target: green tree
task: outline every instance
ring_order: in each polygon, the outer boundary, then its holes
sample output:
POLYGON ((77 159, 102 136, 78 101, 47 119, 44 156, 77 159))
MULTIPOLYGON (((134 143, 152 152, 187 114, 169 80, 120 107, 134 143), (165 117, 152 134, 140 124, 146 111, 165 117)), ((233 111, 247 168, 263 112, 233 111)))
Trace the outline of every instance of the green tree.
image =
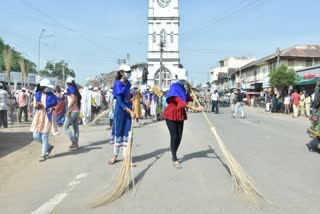
POLYGON ((290 86, 295 84, 294 83, 297 81, 297 76, 294 70, 293 69, 289 69, 287 65, 283 64, 278 67, 274 69, 269 73, 270 81, 270 85, 273 87, 275 87, 281 90, 290 86))
POLYGON ((56 62, 48 61, 46 64, 45 69, 40 71, 40 75, 45 76, 55 77, 61 79, 63 79, 63 69, 65 74, 65 79, 69 76, 75 77, 75 73, 74 70, 69 68, 67 63, 63 60, 56 62))
POLYGON ((0 72, 5 71, 6 69, 4 60, 3 51, 6 49, 10 49, 12 52, 12 59, 11 66, 12 71, 20 71, 20 67, 19 63, 23 58, 25 61, 29 66, 29 70, 31 73, 35 73, 36 71, 36 64, 22 56, 23 55, 19 52, 15 50, 9 45, 4 43, 3 39, 1 37, 0 40, 0 72))

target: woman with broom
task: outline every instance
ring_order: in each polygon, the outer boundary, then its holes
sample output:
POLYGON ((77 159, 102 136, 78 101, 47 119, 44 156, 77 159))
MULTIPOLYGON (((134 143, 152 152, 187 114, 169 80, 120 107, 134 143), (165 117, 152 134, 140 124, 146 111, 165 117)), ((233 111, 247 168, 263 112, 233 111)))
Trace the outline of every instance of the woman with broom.
POLYGON ((177 153, 182 137, 184 125, 184 122, 187 118, 186 109, 190 109, 194 111, 203 111, 204 108, 202 106, 194 107, 188 103, 193 101, 191 97, 189 92, 187 92, 184 86, 186 83, 186 78, 184 69, 182 73, 178 78, 178 81, 170 86, 167 96, 166 100, 168 104, 165 110, 163 115, 166 120, 166 122, 170 135, 170 144, 172 155, 173 166, 178 169, 182 168, 181 164, 177 157, 177 153))
POLYGON ((121 147, 124 147, 123 154, 125 154, 126 149, 128 142, 129 132, 131 128, 132 120, 134 118, 134 114, 132 110, 132 96, 130 92, 131 84, 129 80, 131 76, 131 68, 127 65, 121 65, 116 78, 113 89, 113 95, 116 101, 114 112, 114 119, 112 129, 114 136, 114 154, 110 161, 108 161, 109 165, 115 164, 119 155, 121 147))

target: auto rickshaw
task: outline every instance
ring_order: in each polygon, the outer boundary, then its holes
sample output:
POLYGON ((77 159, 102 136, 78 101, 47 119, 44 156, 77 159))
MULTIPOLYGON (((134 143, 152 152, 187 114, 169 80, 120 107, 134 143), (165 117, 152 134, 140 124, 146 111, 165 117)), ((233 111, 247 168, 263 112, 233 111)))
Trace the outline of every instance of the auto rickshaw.
POLYGON ((310 117, 311 125, 307 130, 310 136, 319 140, 320 142, 320 132, 319 127, 320 129, 319 118, 320 112, 316 111, 313 111, 310 117))
POLYGON ((317 82, 317 84, 315 88, 315 93, 314 100, 312 104, 312 112, 310 117, 311 125, 307 130, 310 136, 318 140, 318 147, 319 149, 320 135, 320 123, 319 119, 320 113, 320 77, 317 82))

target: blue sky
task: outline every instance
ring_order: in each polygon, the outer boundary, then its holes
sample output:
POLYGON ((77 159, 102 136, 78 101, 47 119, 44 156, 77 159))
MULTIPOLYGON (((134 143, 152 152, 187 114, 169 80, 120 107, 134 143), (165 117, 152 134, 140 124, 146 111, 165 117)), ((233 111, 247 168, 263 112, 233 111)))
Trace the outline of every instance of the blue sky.
MULTIPOLYGON (((55 35, 42 40, 41 68, 49 60, 56 60, 65 59, 76 72, 78 82, 84 83, 86 78, 92 75, 109 72, 118 68, 116 61, 120 58, 125 58, 128 52, 130 56, 130 64, 146 61, 147 53, 147 30, 148 0, 9 0, 1 2, 0 9, 0 35, 5 41, 13 46, 27 57, 37 63, 38 36, 42 28, 46 29, 45 35, 55 35)), ((220 59, 230 56, 247 56, 262 57, 275 51, 278 47, 285 48, 298 44, 320 44, 320 28, 316 26, 320 18, 320 2, 312 0, 229 0, 225 1, 217 0, 180 0, 180 9, 181 23, 180 50, 181 62, 189 72, 189 77, 195 83, 206 82, 208 78, 208 69, 216 64, 220 59)))

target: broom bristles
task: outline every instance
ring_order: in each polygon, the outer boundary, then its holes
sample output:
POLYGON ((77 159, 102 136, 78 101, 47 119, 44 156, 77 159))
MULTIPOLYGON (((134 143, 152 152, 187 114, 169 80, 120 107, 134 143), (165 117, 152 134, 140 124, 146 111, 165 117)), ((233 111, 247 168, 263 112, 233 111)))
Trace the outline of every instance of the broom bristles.
MULTIPOLYGON (((202 111, 202 113, 209 125, 211 130, 215 137, 218 145, 224 157, 227 161, 228 167, 230 171, 232 177, 233 185, 234 188, 241 193, 243 193, 246 197, 252 201, 257 204, 261 201, 266 201, 264 197, 257 189, 254 184, 252 180, 245 172, 238 162, 237 162, 233 156, 228 150, 218 134, 215 127, 212 124, 204 111, 202 111)), ((193 91, 190 83, 187 83, 188 88, 192 95, 194 100, 198 103, 199 107, 201 105, 199 101, 193 91)))
MULTIPOLYGON (((107 205, 115 201, 121 197, 129 191, 130 185, 130 172, 132 172, 132 176, 133 175, 132 162, 132 147, 133 129, 132 131, 133 126, 132 124, 131 132, 130 130, 128 142, 125 154, 123 158, 123 162, 121 167, 120 172, 117 178, 117 182, 115 186, 112 191, 104 195, 96 200, 92 205, 93 208, 99 207, 105 205, 107 205)), ((132 177, 133 181, 135 179, 132 177)))
POLYGON ((218 145, 223 155, 227 161, 232 178, 233 182, 233 187, 238 191, 245 194, 249 199, 255 202, 257 202, 260 200, 264 200, 264 196, 260 193, 254 185, 252 179, 248 176, 240 165, 235 159, 232 154, 228 151, 225 145, 224 145, 215 128, 211 128, 211 130, 214 134, 216 138, 217 142, 218 145))

